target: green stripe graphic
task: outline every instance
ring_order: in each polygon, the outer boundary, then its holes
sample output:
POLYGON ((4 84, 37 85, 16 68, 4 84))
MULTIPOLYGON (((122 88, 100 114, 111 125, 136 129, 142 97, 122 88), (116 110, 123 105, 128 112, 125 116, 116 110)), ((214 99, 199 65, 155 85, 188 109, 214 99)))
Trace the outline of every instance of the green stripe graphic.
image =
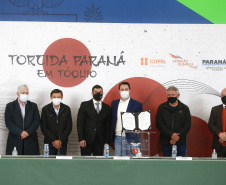
POLYGON ((192 10, 203 17, 215 24, 226 24, 226 0, 176 0, 179 2, 192 10))

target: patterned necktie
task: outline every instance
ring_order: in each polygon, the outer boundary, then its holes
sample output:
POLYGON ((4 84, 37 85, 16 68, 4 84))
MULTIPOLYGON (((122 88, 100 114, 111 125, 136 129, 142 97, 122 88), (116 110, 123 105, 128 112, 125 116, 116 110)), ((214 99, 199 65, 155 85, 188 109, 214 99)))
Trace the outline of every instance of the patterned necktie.
POLYGON ((100 111, 99 106, 100 103, 95 103, 97 107, 96 108, 97 113, 98 115, 100 111))

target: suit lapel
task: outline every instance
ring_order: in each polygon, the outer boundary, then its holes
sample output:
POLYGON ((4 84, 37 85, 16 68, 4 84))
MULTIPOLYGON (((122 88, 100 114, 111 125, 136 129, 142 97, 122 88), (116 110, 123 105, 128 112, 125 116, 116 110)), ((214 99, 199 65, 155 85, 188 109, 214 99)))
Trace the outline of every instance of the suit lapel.
MULTIPOLYGON (((22 119, 22 115, 21 110, 19 104, 18 99, 15 100, 15 105, 17 109, 20 114, 20 115, 22 119)), ((26 116, 26 113, 25 114, 26 116)))
POLYGON ((116 103, 115 110, 116 108, 115 112, 116 120, 117 118, 118 107, 119 105, 120 99, 118 99, 116 103))
POLYGON ((219 110, 216 112, 218 112, 220 121, 219 120, 220 124, 220 128, 223 129, 222 118, 223 105, 221 105, 220 107, 219 105, 219 110))
POLYGON ((92 98, 89 102, 89 107, 91 111, 91 112, 93 115, 97 115, 97 114, 96 110, 94 106, 93 100, 92 98))
POLYGON ((64 104, 61 103, 60 106, 60 110, 58 115, 59 115, 63 112, 65 107, 64 104))
POLYGON ((25 120, 27 116, 31 106, 31 102, 29 101, 27 101, 25 108, 25 112, 24 123, 25 125, 25 120))
POLYGON ((132 98, 130 98, 126 112, 133 112, 133 103, 132 98))
POLYGON ((29 110, 31 105, 30 101, 27 101, 25 108, 25 118, 29 110))
POLYGON ((104 113, 106 109, 106 105, 103 101, 102 103, 102 107, 100 113, 99 111, 99 115, 105 114, 104 113))
POLYGON ((21 112, 18 100, 19 99, 15 100, 15 105, 19 112, 20 111, 21 112))
POLYGON ((53 106, 52 102, 51 104, 49 104, 48 108, 50 112, 55 113, 56 115, 56 113, 53 107, 53 106))

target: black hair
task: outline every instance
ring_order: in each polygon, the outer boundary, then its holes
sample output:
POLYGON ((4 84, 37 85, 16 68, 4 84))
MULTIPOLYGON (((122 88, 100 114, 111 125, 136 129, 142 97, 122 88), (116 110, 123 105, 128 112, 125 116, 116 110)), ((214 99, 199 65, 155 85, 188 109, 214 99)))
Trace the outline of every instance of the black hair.
POLYGON ((121 82, 119 85, 119 89, 120 91, 120 86, 123 85, 128 85, 128 86, 130 90, 130 84, 127 82, 121 82))
POLYGON ((96 85, 92 87, 92 93, 96 87, 98 89, 101 88, 103 92, 103 88, 99 85, 96 85))
POLYGON ((63 98, 63 92, 59 89, 55 89, 51 91, 53 92, 50 93, 50 97, 52 97, 52 94, 55 93, 61 93, 61 94, 63 98))

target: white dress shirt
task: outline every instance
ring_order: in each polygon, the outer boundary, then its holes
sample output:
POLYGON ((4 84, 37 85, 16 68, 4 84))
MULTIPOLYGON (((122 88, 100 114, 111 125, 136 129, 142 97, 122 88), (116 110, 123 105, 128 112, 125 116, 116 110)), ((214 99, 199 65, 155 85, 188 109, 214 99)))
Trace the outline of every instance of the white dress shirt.
POLYGON ((98 102, 94 99, 93 98, 93 102, 95 110, 97 109, 97 107, 96 103, 99 103, 99 111, 101 111, 102 105, 102 101, 98 102))
POLYGON ((25 114, 25 110, 27 102, 23 105, 21 104, 19 100, 18 100, 21 112, 23 120, 23 130, 24 128, 24 122, 25 114))
POLYGON ((53 104, 53 106, 54 110, 57 116, 58 116, 60 108, 60 105, 58 109, 57 110, 54 106, 53 104))
POLYGON ((126 112, 130 99, 129 97, 126 101, 122 101, 121 98, 118 106, 117 117, 115 132, 117 136, 125 136, 125 133, 122 133, 122 125, 121 116, 121 112, 126 112))

